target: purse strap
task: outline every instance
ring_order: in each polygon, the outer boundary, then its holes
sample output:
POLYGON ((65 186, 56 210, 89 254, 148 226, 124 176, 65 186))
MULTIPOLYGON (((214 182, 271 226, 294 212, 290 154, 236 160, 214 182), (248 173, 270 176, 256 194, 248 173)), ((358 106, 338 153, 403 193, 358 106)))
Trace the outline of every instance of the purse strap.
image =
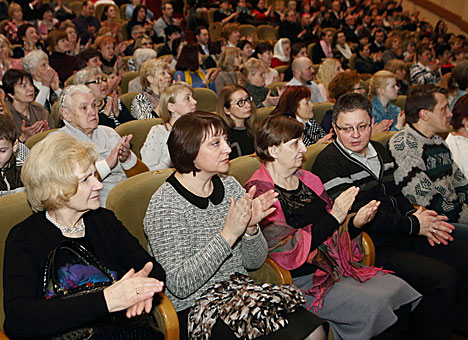
POLYGON ((68 250, 81 260, 84 263, 89 266, 91 265, 95 267, 99 270, 109 279, 109 283, 112 284, 116 281, 108 269, 90 252, 82 245, 72 240, 64 240, 49 253, 44 273, 43 291, 43 295, 45 294, 49 284, 52 280, 52 287, 55 294, 59 295, 63 295, 63 291, 60 287, 60 283, 58 277, 58 271, 56 267, 56 256, 59 250, 68 250))

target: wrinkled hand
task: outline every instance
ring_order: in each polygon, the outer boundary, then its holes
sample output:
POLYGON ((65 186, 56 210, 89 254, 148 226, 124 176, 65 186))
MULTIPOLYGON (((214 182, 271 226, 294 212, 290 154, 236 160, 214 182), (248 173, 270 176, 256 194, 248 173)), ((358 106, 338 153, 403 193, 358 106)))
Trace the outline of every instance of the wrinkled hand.
POLYGON ((334 216, 340 224, 343 223, 346 217, 354 202, 355 198, 359 191, 359 187, 352 186, 345 191, 340 194, 335 200, 332 210, 331 209, 330 214, 334 216))
POLYGON ((132 135, 129 135, 122 137, 115 147, 112 150, 106 161, 110 169, 112 169, 116 166, 119 161, 121 162, 125 162, 128 158, 130 154, 130 140, 132 139, 132 135))
MULTIPOLYGON (((274 190, 270 190, 252 200, 251 218, 248 224, 249 227, 254 226, 276 210, 276 208, 271 206, 277 201, 278 192, 277 194, 274 190)), ((254 197, 256 190, 256 186, 252 186, 248 193, 252 197, 254 197)))
MULTIPOLYGON (((128 307, 127 310, 126 315, 128 318, 133 317, 140 315, 145 311, 145 313, 151 313, 153 298, 151 297, 141 301, 140 301, 132 306, 128 307)), ((148 262, 141 270, 133 275, 133 277, 140 277, 144 278, 148 276, 151 272, 153 268, 153 264, 152 262, 148 262)))
MULTIPOLYGON (((124 275, 121 279, 105 289, 104 289, 103 293, 109 312, 121 311, 130 307, 131 310, 130 315, 133 311, 132 306, 139 306, 140 302, 145 302, 144 307, 146 307, 146 300, 151 299, 155 293, 163 291, 163 283, 153 278, 149 278, 142 275, 136 276, 134 269, 132 269, 124 275)), ((127 317, 129 317, 129 312, 127 309, 127 317)), ((135 308, 135 312, 139 308, 135 308)))
POLYGON ((373 200, 366 204, 365 206, 361 207, 357 213, 354 218, 354 222, 353 223, 355 227, 360 228, 371 221, 375 216, 377 212, 378 208, 380 204, 380 201, 373 200))
POLYGON ((453 238, 450 234, 455 227, 449 223, 445 222, 448 218, 446 216, 442 216, 438 215, 435 211, 431 210, 424 210, 421 206, 413 215, 417 217, 419 221, 420 225, 420 230, 419 235, 426 236, 431 246, 433 246, 436 244, 441 244, 447 245, 449 241, 453 241, 453 238))
POLYGON ((220 233, 229 245, 233 246, 236 241, 245 231, 251 219, 252 215, 251 207, 252 205, 252 197, 249 193, 245 193, 237 202, 231 197, 230 200, 231 202, 229 210, 225 220, 224 228, 220 233))
POLYGON ((117 88, 121 81, 122 77, 122 73, 120 72, 108 78, 106 91, 107 91, 106 95, 108 95, 113 92, 115 92, 117 88))

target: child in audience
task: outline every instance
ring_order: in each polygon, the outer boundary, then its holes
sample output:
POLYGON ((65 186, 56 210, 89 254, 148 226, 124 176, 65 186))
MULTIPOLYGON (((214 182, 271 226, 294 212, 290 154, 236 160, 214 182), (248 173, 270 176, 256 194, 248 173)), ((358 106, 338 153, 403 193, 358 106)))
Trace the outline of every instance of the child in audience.
POLYGON ((16 158, 15 153, 18 147, 18 140, 16 136, 16 128, 10 117, 6 115, 0 114, 0 197, 6 195, 24 190, 20 177, 21 173, 21 168, 16 165, 16 158))

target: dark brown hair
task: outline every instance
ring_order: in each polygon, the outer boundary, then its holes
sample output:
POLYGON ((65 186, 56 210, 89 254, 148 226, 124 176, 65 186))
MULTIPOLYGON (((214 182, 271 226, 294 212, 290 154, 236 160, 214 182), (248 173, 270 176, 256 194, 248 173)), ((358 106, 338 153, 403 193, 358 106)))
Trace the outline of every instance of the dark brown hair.
POLYGON ((0 140, 4 139, 14 144, 17 138, 17 130, 15 126, 11 117, 7 115, 3 114, 0 114, 0 140))
POLYGON ((31 74, 24 70, 16 69, 9 69, 4 75, 2 80, 3 84, 2 86, 5 93, 9 101, 13 103, 14 89, 15 85, 22 82, 24 79, 28 79, 32 85, 33 81, 31 74))
POLYGON ((343 72, 336 75, 331 81, 328 86, 328 90, 330 98, 337 99, 342 95, 349 92, 353 91, 355 84, 360 83, 360 78, 355 70, 347 70, 343 72))
POLYGON ((303 134, 304 128, 302 124, 295 119, 290 117, 279 115, 274 116, 270 116, 261 122, 257 130, 255 141, 255 150, 258 157, 263 161, 274 161, 274 158, 269 153, 268 148, 272 146, 278 146, 291 140, 301 137, 303 134))
POLYGON ((194 161, 198 154, 202 143, 210 134, 219 135, 227 135, 228 129, 223 120, 215 114, 202 111, 196 111, 182 116, 175 122, 170 134, 167 142, 170 156, 175 169, 180 173, 200 172, 200 169, 195 168, 194 161))
POLYGON ((463 126, 462 122, 464 118, 468 118, 468 94, 464 95, 458 99, 452 111, 453 115, 451 119, 451 123, 455 131, 456 130, 457 130, 463 127, 463 126))
POLYGON ((414 123, 418 122, 419 118, 419 114, 420 110, 424 109, 430 111, 432 111, 437 104, 437 100, 434 93, 440 93, 446 96, 447 94, 447 90, 437 86, 431 85, 420 85, 414 87, 410 92, 407 98, 405 108, 406 122, 410 123, 414 123))
POLYGON ((202 50, 198 44, 188 44, 183 47, 177 63, 175 67, 176 70, 185 71, 189 70, 194 72, 198 70, 200 67, 199 63, 198 54, 202 50))
POLYGON ((309 88, 302 86, 288 86, 281 96, 279 101, 275 109, 271 113, 271 115, 284 115, 288 116, 292 118, 296 118, 296 113, 299 106, 300 101, 305 98, 310 99, 311 93, 309 88))

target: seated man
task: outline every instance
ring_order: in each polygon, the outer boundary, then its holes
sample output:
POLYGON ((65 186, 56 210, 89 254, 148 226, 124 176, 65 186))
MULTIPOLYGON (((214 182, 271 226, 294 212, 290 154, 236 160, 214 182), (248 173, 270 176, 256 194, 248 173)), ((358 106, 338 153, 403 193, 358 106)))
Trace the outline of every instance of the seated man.
POLYGON ((311 91, 311 96, 310 101, 313 103, 323 102, 325 101, 322 97, 319 89, 317 84, 313 80, 315 77, 315 71, 313 67, 312 61, 307 57, 299 57, 294 59, 292 63, 292 68, 293 78, 284 86, 304 86, 308 87, 311 91))
POLYGON ((349 93, 341 96, 335 104, 332 119, 337 139, 320 153, 315 162, 312 171, 320 177, 328 194, 333 199, 353 185, 360 189, 351 210, 356 211, 373 199, 381 201, 379 209, 373 221, 363 228, 371 237, 374 242, 376 253, 375 264, 393 271, 423 294, 423 299, 413 313, 409 328, 415 339, 448 339, 455 319, 457 328, 467 332, 465 321, 468 310, 468 298, 464 290, 467 286, 466 270, 468 269, 468 241, 453 239, 450 235, 453 227, 445 222, 446 218, 430 210, 415 209, 393 182, 394 164, 390 155, 382 145, 369 139, 372 133, 372 108, 369 100, 358 93, 349 93))
POLYGON ((400 186, 403 193, 411 203, 431 209, 442 215, 448 216, 448 222, 468 224, 468 206, 466 202, 468 197, 468 181, 451 157, 450 151, 443 138, 438 135, 449 132, 452 114, 448 107, 447 90, 430 85, 415 87, 408 96, 405 109, 407 125, 389 141, 389 148, 397 166, 395 170, 395 183, 400 186))

